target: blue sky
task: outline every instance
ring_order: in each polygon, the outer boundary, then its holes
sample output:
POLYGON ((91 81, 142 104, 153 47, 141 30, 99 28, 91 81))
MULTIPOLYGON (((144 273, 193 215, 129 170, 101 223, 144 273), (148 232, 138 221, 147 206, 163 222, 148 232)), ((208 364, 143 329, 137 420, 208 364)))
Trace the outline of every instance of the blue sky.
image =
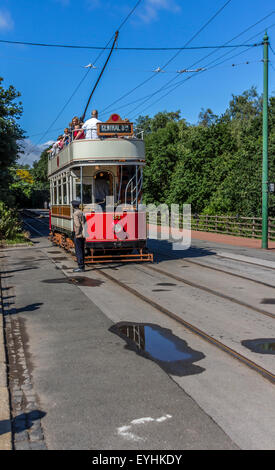
MULTIPOLYGON (((99 109, 99 118, 106 121, 112 112, 118 112, 124 118, 134 119, 140 114, 153 115, 159 111, 174 111, 180 109, 183 117, 190 123, 196 123, 201 108, 211 108, 217 115, 225 111, 232 94, 238 94, 254 85, 262 92, 262 47, 255 47, 233 58, 245 49, 216 51, 211 57, 203 59, 212 50, 196 50, 182 51, 167 66, 164 73, 152 73, 158 67, 162 67, 175 55, 176 51, 147 52, 115 50, 89 108, 88 113, 94 108, 99 109), (197 62, 193 68, 204 67, 214 59, 213 66, 226 59, 223 64, 197 74, 158 101, 166 92, 158 93, 141 106, 142 100, 125 107, 124 105, 153 93, 172 79, 175 85, 192 74, 177 74, 178 69, 188 69, 197 62), (103 113, 107 106, 153 75, 153 78, 103 113), (227 51, 227 56, 218 60, 227 51)), ((0 44, 0 75, 4 77, 4 86, 13 85, 21 92, 24 112, 20 122, 28 137, 26 147, 32 152, 23 160, 29 164, 36 158, 45 143, 56 138, 60 131, 66 127, 73 116, 82 114, 89 95, 107 55, 105 51, 96 64, 97 68, 90 71, 73 98, 46 136, 42 135, 51 125, 86 73, 84 66, 95 61, 99 51, 34 47, 23 45, 0 44)), ((79 2, 68 0, 2 0, 0 6, 0 39, 18 41, 99 46, 104 46, 138 0, 83 0, 79 2)), ((118 47, 180 47, 187 43, 214 14, 225 4, 227 0, 199 0, 192 2, 185 0, 143 0, 120 31, 118 47)), ((191 42, 189 46, 221 45, 227 42, 274 10, 274 2, 270 0, 263 2, 256 0, 231 0, 216 18, 191 42)), ((230 44, 237 44, 259 42, 263 35, 262 30, 267 27, 272 47, 275 52, 275 12, 230 44)), ((275 56, 271 51, 270 58, 274 68, 270 67, 270 93, 274 92, 275 56)))

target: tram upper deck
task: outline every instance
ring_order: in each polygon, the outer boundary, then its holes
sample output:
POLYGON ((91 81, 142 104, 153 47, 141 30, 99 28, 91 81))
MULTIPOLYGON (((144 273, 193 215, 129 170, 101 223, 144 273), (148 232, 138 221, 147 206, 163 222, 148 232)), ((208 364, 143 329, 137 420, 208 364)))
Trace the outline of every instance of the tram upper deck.
POLYGON ((90 140, 86 139, 73 141, 64 148, 56 155, 48 161, 48 176, 49 176, 75 163, 93 162, 99 164, 114 162, 118 164, 123 161, 127 162, 130 164, 135 162, 140 163, 145 162, 145 148, 143 140, 135 138, 110 138, 106 139, 102 139, 90 140))

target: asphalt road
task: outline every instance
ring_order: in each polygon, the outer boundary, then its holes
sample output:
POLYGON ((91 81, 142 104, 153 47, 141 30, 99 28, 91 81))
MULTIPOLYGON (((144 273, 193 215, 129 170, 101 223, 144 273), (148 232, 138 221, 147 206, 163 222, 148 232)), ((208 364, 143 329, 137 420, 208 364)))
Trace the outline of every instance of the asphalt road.
MULTIPOLYGON (((41 411, 45 414, 41 420, 48 449, 237 449, 274 449, 274 410, 275 396, 274 385, 199 338, 108 280, 92 267, 85 272, 86 281, 77 285, 67 282, 76 263, 61 250, 51 245, 46 238, 47 227, 40 222, 26 219, 34 242, 34 247, 7 251, 1 261, 5 265, 7 281, 14 286, 16 317, 22 318, 24 345, 28 366, 41 411), (191 364, 171 367, 137 354, 113 329, 120 321, 146 325, 165 336, 172 336, 178 350, 187 351, 193 358, 191 364)), ((132 266, 100 268, 179 313, 183 313, 189 321, 196 321, 199 326, 208 329, 210 335, 222 337, 236 348, 242 348, 240 340, 260 332, 272 336, 273 319, 264 318, 206 294, 194 290, 147 270, 142 266, 132 266)), ((185 255, 191 260, 221 267, 250 277, 258 275, 254 266, 216 258, 214 252, 227 248, 196 243, 185 255)), ((190 271, 189 278, 222 289, 223 274, 207 274, 203 269, 192 266, 181 268, 182 260, 161 260, 157 266, 185 276, 190 271)), ((234 292, 240 299, 255 302, 257 292, 262 296, 271 296, 268 288, 252 286, 250 282, 244 284, 226 276, 228 293, 234 292)), ((247 354, 272 368, 272 356, 259 357, 247 350, 247 354)), ((265 282, 272 282, 271 270, 258 268, 265 282)), ((249 249, 244 255, 252 256, 254 251, 249 249)), ((161 247, 157 242, 151 242, 157 248, 161 247)), ((168 246, 162 243, 161 250, 168 246)), ((228 252, 238 254, 237 250, 228 252)))

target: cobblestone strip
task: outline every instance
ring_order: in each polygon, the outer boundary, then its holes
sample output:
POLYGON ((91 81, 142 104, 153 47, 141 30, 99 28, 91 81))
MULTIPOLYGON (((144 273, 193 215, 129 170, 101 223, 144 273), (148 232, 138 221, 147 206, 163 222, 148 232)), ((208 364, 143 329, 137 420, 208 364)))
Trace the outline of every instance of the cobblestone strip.
POLYGON ((7 286, 4 275, 1 284, 5 286, 3 292, 4 327, 8 361, 8 383, 10 395, 12 424, 12 441, 14 450, 47 450, 41 420, 46 414, 40 410, 38 398, 35 393, 32 382, 27 351, 26 341, 22 340, 26 338, 24 320, 17 315, 14 305, 14 288, 7 286))
POLYGON ((1 274, 0 275, 0 306, 1 310, 0 315, 0 450, 12 450, 11 426, 10 405, 8 386, 7 381, 7 366, 5 346, 4 327, 4 319, 2 287, 2 283, 1 274))

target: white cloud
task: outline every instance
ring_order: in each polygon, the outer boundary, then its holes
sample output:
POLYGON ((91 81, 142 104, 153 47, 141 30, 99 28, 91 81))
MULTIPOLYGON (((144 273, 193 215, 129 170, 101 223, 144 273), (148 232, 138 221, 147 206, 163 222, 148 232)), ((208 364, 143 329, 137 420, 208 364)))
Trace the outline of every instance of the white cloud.
POLYGON ((143 8, 138 9, 137 14, 145 23, 149 23, 158 19, 158 14, 161 10, 165 10, 173 13, 177 13, 181 10, 179 6, 176 2, 176 0, 145 0, 143 7, 143 8))
POLYGON ((55 142, 51 140, 39 145, 34 145, 30 139, 25 139, 19 143, 20 147, 22 151, 19 153, 20 157, 19 161, 17 162, 20 164, 28 164, 31 166, 35 160, 38 160, 42 152, 48 147, 54 143, 55 142))
POLYGON ((13 29, 14 25, 14 23, 9 11, 5 10, 0 10, 0 31, 8 31, 13 29))

